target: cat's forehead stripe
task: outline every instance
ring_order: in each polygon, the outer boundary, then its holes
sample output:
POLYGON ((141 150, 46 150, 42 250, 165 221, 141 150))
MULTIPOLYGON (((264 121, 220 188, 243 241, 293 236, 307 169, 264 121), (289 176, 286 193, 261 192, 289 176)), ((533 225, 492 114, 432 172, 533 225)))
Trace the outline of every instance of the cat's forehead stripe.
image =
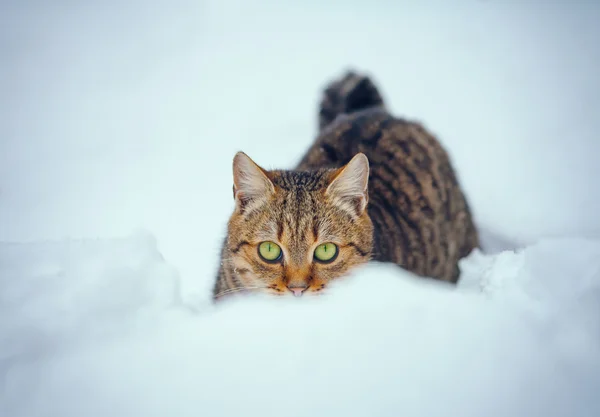
POLYGON ((319 171, 310 172, 302 171, 275 171, 272 180, 276 186, 284 190, 288 191, 301 189, 307 191, 315 191, 323 189, 327 186, 327 170, 321 170, 319 171))

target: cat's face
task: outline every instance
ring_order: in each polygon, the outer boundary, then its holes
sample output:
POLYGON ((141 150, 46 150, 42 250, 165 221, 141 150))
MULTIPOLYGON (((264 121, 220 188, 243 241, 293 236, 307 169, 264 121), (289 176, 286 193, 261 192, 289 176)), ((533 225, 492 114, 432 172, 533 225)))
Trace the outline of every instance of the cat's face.
POLYGON ((315 172, 267 171, 257 165, 246 155, 240 152, 235 156, 233 166, 236 208, 228 224, 228 257, 226 261, 244 287, 249 290, 279 295, 312 295, 322 293, 330 282, 347 274, 352 268, 367 262, 371 256, 372 244, 372 223, 367 213, 369 164, 365 155, 358 154, 342 168, 315 172))

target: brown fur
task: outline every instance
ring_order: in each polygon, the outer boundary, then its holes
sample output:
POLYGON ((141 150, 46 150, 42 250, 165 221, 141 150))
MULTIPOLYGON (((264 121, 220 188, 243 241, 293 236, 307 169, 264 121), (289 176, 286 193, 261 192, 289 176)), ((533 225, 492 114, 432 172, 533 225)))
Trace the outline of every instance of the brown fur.
POLYGON ((478 245, 478 235, 466 200, 447 154, 435 137, 418 123, 394 117, 385 110, 383 100, 371 79, 349 71, 344 77, 331 83, 324 92, 319 115, 319 135, 293 171, 265 171, 243 153, 238 153, 234 161, 234 190, 236 209, 229 220, 227 237, 223 245, 221 264, 213 292, 214 298, 244 290, 253 290, 275 294, 293 294, 288 288, 305 287, 304 293, 319 293, 333 280, 344 276, 355 267, 370 260, 393 263, 418 275, 456 283, 460 274, 458 261, 478 245), (334 262, 327 264, 316 262, 312 256, 317 245, 330 241, 338 245, 339 253, 334 262), (281 261, 269 264, 260 258, 257 247, 263 241, 273 241, 281 246, 283 253, 281 261))

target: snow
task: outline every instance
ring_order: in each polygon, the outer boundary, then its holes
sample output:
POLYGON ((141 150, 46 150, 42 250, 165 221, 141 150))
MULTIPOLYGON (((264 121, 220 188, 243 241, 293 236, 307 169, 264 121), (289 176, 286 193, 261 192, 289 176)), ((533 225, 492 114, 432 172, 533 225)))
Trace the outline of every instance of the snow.
POLYGON ((600 189, 593 180, 599 177, 600 82, 599 5, 594 2, 515 2, 481 1, 376 2, 174 1, 45 2, 32 0, 0 4, 0 373, 0 417, 245 415, 408 416, 597 416, 600 409, 600 231, 600 189), (293 166, 314 135, 319 88, 349 65, 372 73, 394 112, 424 121, 449 149, 482 231, 485 251, 474 253, 462 263, 463 276, 458 288, 416 279, 389 266, 370 264, 322 298, 281 299, 245 298, 214 306, 209 302, 224 226, 233 204, 231 196, 231 158, 240 149, 267 168, 293 166))
POLYGON ((521 251, 490 255, 476 254, 464 262, 466 276, 458 288, 398 273, 395 267, 368 265, 327 296, 310 299, 249 297, 197 310, 184 305, 176 295, 177 277, 158 253, 152 236, 137 235, 116 241, 56 242, 2 247, 2 286, 11 289, 7 277, 19 282, 1 301, 18 300, 3 311, 2 334, 9 336, 1 351, 4 365, 4 416, 179 416, 214 415, 224 416, 327 415, 503 416, 507 415, 594 416, 600 409, 597 393, 600 371, 600 242, 583 239, 547 240, 521 251))

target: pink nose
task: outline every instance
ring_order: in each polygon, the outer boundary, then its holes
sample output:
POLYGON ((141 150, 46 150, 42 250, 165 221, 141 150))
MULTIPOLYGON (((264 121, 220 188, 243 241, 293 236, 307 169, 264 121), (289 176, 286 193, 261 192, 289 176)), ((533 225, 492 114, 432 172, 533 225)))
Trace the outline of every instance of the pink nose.
POLYGON ((293 292, 294 296, 298 297, 302 295, 302 294, 306 289, 306 287, 288 287, 289 290, 293 292))

